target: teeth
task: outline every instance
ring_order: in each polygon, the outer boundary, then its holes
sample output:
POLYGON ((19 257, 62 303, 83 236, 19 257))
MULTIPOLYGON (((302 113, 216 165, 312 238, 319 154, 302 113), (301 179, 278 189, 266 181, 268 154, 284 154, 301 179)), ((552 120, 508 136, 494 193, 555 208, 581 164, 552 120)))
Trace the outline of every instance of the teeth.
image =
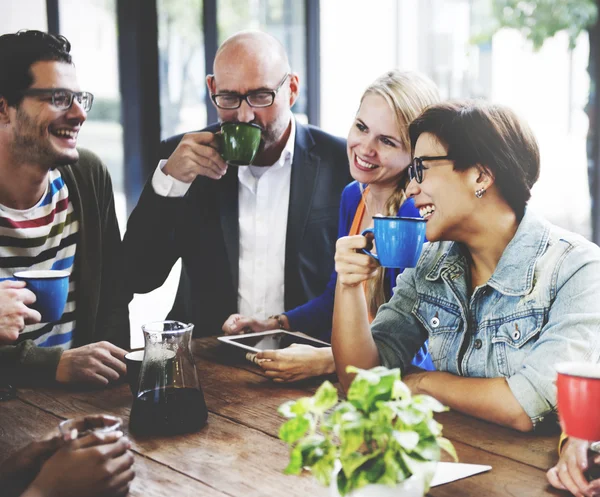
POLYGON ((435 211, 435 206, 431 204, 427 205, 419 208, 419 212, 422 218, 426 219, 432 215, 435 211))
POLYGON ((78 135, 76 131, 74 131, 63 129, 60 130, 53 130, 53 134, 57 136, 70 138, 74 138, 78 135))
POLYGON ((360 157, 356 156, 357 163, 362 167, 370 169, 374 169, 378 167, 379 166, 363 161, 360 157))

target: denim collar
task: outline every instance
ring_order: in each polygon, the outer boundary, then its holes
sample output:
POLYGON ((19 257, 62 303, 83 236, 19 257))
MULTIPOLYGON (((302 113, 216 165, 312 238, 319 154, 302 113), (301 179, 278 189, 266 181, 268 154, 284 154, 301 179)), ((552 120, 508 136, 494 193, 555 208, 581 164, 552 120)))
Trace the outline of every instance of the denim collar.
MULTIPOLYGON (((550 225, 531 210, 526 208, 525 214, 514 236, 505 249, 498 264, 487 285, 506 295, 521 296, 530 293, 533 287, 535 265, 540 256, 545 252, 550 234, 550 225)), ((468 265, 465 246, 457 242, 443 242, 447 247, 427 274, 426 279, 430 281, 434 281, 440 278, 442 273, 450 273, 450 277, 468 273, 467 269, 468 265)))

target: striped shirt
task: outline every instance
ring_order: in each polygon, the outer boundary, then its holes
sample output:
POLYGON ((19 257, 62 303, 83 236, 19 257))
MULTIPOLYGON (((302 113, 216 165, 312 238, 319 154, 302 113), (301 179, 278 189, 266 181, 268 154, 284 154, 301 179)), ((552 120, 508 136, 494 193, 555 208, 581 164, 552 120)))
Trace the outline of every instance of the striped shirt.
POLYGON ((70 271, 69 291, 67 303, 62 316, 58 322, 27 325, 20 335, 18 342, 30 339, 40 347, 59 346, 65 350, 71 347, 75 325, 75 292, 74 263, 77 244, 79 223, 74 214, 73 205, 69 200, 69 191, 57 169, 49 171, 46 191, 39 202, 34 206, 25 210, 16 210, 0 205, 0 280, 12 279, 14 272, 26 270, 58 269, 70 271))

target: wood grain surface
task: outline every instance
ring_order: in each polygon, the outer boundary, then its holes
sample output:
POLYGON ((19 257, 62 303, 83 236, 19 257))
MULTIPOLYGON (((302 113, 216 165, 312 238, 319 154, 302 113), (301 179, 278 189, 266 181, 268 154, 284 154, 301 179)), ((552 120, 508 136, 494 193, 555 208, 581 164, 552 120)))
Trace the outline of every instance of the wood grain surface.
MULTIPOLYGON (((288 496, 328 496, 328 490, 322 487, 308 474, 297 477, 283 475, 289 452, 287 446, 276 437, 283 420, 277 413, 277 408, 282 402, 313 394, 323 378, 287 385, 274 383, 262 375, 259 367, 245 360, 244 355, 212 338, 194 339, 193 349, 199 378, 209 410, 208 424, 198 433, 168 437, 130 437, 135 455, 136 476, 130 495, 150 497, 167 495, 219 497, 288 496)), ((501 496, 528 497, 567 494, 552 490, 546 483, 545 470, 555 462, 557 436, 523 434, 450 411, 437 417, 444 426, 444 434, 455 443, 461 462, 492 465, 492 471, 430 489, 430 496, 501 496)), ((132 398, 128 385, 120 384, 103 390, 19 389, 17 399, 0 403, 0 459, 7 457, 16 449, 56 428, 61 420, 85 414, 107 413, 123 417, 126 434, 132 398)))

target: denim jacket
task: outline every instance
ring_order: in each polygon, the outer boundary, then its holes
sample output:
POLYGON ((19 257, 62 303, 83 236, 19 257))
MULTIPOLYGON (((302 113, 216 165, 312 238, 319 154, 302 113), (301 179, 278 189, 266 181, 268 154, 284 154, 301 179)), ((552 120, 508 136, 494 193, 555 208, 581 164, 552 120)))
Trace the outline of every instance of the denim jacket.
POLYGON ((429 338, 429 349, 436 369, 467 377, 505 377, 513 394, 535 425, 556 409, 555 364, 560 361, 600 362, 600 248, 582 237, 552 225, 528 209, 489 281, 470 292, 470 273, 464 246, 456 242, 430 243, 425 247, 418 266, 399 275, 392 299, 380 308, 371 328, 383 366, 405 368, 425 340, 429 338))

